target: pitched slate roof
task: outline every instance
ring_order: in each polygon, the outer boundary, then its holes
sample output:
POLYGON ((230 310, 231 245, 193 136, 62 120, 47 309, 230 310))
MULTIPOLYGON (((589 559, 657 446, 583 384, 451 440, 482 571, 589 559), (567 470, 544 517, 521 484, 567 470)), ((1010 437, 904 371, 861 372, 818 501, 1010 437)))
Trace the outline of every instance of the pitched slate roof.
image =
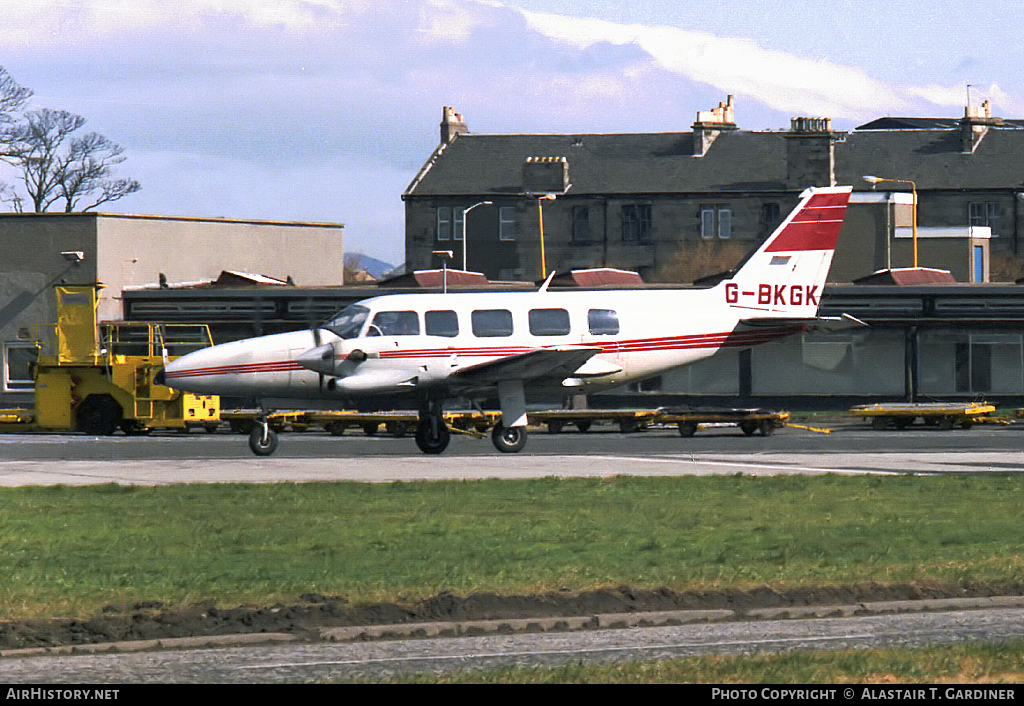
MULTIPOLYGON (((411 196, 512 195, 522 194, 522 164, 530 157, 566 157, 569 165, 570 194, 582 195, 794 191, 787 183, 786 132, 756 132, 739 130, 720 134, 703 157, 693 157, 693 132, 565 135, 503 135, 463 134, 439 150, 432 165, 428 164, 406 194, 411 196)), ((837 183, 868 189, 860 177, 866 175, 913 180, 919 189, 975 189, 1024 187, 1024 129, 1016 128, 1017 121, 1003 121, 1007 127, 991 127, 973 154, 962 154, 958 121, 950 120, 948 129, 865 129, 846 134, 835 145, 837 183)))
POLYGON ((851 133, 845 142, 836 144, 836 177, 838 183, 861 183, 861 176, 868 175, 915 181, 918 189, 1012 189, 1024 187, 1024 130, 991 128, 971 155, 962 153, 959 129, 953 130, 864 131, 851 133))

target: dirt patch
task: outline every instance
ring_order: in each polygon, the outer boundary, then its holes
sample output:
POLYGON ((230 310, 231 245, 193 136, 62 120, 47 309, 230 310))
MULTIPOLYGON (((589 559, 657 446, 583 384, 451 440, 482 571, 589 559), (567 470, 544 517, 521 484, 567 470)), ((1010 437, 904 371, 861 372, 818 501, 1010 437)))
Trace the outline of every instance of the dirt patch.
POLYGON ((482 593, 462 597, 445 592, 413 604, 379 603, 355 605, 343 598, 304 593, 294 604, 221 608, 210 602, 170 608, 157 601, 139 603, 125 610, 109 606, 99 615, 89 619, 42 618, 0 622, 0 649, 104 643, 115 641, 273 632, 313 636, 319 628, 428 622, 571 616, 652 611, 729 609, 741 616, 753 609, 774 607, 853 604, 865 602, 1007 595, 1024 595, 1024 585, 970 586, 917 583, 894 584, 867 584, 845 586, 813 587, 779 591, 767 587, 746 590, 734 589, 678 592, 667 588, 648 589, 623 586, 579 593, 563 592, 506 596, 482 593))

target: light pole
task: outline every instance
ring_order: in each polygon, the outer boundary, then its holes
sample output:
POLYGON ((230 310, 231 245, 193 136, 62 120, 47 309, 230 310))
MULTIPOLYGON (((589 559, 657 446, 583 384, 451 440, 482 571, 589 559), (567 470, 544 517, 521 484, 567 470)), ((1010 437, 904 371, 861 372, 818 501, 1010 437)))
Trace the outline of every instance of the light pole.
POLYGON ((913 267, 918 268, 917 227, 917 202, 916 185, 913 181, 883 178, 875 176, 863 176, 863 180, 873 185, 883 182, 909 184, 912 190, 912 229, 913 251, 913 267))
POLYGON ((463 271, 467 271, 467 247, 468 243, 467 236, 467 228, 468 214, 474 209, 479 206, 488 205, 492 205, 492 201, 481 201, 470 206, 463 211, 462 226, 462 240, 463 260, 462 267, 463 271))
POLYGON ((537 195, 539 225, 540 245, 542 273, 541 279, 547 279, 543 220, 542 202, 545 200, 556 200, 556 195, 552 193, 537 195))
POLYGON ((443 293, 447 293, 447 261, 453 257, 454 253, 450 250, 440 250, 431 252, 433 255, 441 257, 443 264, 443 293))

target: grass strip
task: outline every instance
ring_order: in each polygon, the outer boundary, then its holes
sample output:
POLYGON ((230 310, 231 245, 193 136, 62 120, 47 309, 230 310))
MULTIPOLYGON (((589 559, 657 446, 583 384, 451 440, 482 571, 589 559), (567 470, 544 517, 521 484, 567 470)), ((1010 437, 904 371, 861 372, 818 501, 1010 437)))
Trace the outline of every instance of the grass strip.
POLYGON ((405 483, 207 484, 154 487, 116 486, 0 488, 0 617, 90 615, 106 604, 127 606, 145 599, 174 605, 209 599, 224 605, 294 601, 302 593, 313 592, 360 601, 414 601, 441 591, 519 593, 558 589, 581 590, 623 584, 690 589, 767 585, 775 587, 926 580, 954 583, 1020 583, 1024 578, 1019 538, 1024 502, 1024 478, 1009 473, 947 476, 774 476, 504 480, 405 483))

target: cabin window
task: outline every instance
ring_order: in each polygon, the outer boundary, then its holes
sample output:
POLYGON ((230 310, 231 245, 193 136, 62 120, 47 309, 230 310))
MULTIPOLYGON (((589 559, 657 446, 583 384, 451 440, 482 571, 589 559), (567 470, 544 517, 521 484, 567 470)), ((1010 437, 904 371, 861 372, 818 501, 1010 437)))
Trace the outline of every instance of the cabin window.
POLYGON ((528 315, 530 334, 537 336, 561 336, 570 334, 570 324, 568 312, 564 309, 536 309, 530 310, 528 315))
POLYGON ((588 310, 588 325, 590 334, 595 335, 614 335, 619 333, 620 327, 617 312, 613 310, 595 309, 588 310))
POLYGON ((344 339, 354 338, 358 336, 369 313, 368 308, 358 305, 351 305, 343 310, 333 319, 323 327, 344 339))
POLYGON ((511 311, 506 310, 477 310, 472 312, 471 317, 472 329, 475 336, 480 337, 505 337, 513 335, 513 324, 511 311))
POLYGON ((367 332, 369 336, 391 336, 418 335, 420 331, 418 315, 415 311, 380 311, 374 317, 367 332))
POLYGON ((448 310, 440 310, 436 311, 426 311, 424 317, 426 334, 434 336, 455 337, 459 335, 459 326, 456 312, 448 310))

